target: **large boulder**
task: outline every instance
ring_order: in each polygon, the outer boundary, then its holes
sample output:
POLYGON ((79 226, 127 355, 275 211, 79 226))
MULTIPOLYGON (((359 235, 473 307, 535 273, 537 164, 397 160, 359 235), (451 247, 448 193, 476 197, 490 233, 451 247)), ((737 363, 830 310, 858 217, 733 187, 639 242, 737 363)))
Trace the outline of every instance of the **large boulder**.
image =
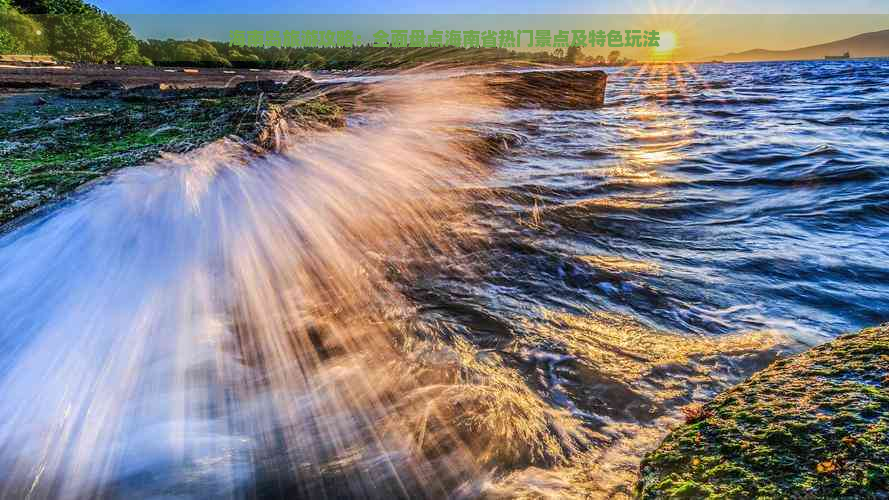
POLYGON ((889 326, 885 325, 840 338, 794 357, 781 360, 703 406, 686 413, 688 422, 671 433, 656 450, 646 456, 641 465, 638 492, 641 498, 889 498, 889 326))
POLYGON ((515 108, 572 109, 589 109, 603 105, 607 78, 604 71, 553 70, 527 72, 503 73, 475 76, 469 78, 485 78, 488 87, 508 106, 515 108))
POLYGON ((63 97, 78 99, 96 99, 119 95, 127 89, 122 82, 114 80, 95 80, 81 86, 78 90, 69 90, 63 93, 63 97))
POLYGON ((86 91, 97 91, 118 92, 126 90, 125 86, 122 82, 115 80, 95 80, 81 86, 79 90, 86 91))
POLYGON ((256 95, 260 93, 271 93, 279 91, 283 86, 272 80, 254 80, 252 81, 247 81, 239 83, 235 88, 234 93, 240 95, 256 95))
POLYGON ((172 100, 178 97, 177 92, 178 88, 175 85, 167 83, 154 83, 143 85, 127 89, 121 99, 131 102, 152 102, 172 100))
POLYGON ((315 86, 316 82, 310 78, 297 74, 290 79, 283 87, 282 91, 286 93, 301 93, 306 91, 315 86))

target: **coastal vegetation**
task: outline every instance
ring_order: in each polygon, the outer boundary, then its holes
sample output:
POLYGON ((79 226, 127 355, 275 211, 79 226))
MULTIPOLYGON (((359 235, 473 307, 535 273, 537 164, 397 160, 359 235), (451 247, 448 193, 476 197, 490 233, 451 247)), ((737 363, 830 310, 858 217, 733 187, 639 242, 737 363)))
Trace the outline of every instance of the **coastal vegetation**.
POLYGON ((798 498, 883 498, 874 493, 889 490, 889 327, 885 325, 840 338, 799 355, 776 362, 747 381, 725 392, 708 404, 686 408, 687 423, 668 436, 658 449, 647 456, 641 466, 639 492, 641 498, 786 498, 789 493, 798 498))
POLYGON ((432 63, 458 65, 502 63, 525 64, 582 64, 617 65, 629 62, 613 49, 608 55, 585 55, 580 47, 557 48, 552 51, 525 52, 501 48, 433 47, 374 47, 370 44, 338 47, 265 47, 231 46, 228 42, 201 40, 137 40, 127 24, 114 16, 80 0, 0 0, 0 54, 49 54, 61 61, 134 65, 300 69, 375 69, 398 68, 432 63))
POLYGON ((321 69, 374 69, 397 68, 427 64, 463 65, 498 63, 515 64, 579 64, 620 65, 628 62, 617 50, 612 51, 606 56, 586 56, 580 47, 557 48, 552 52, 523 52, 502 48, 432 47, 374 47, 370 45, 361 45, 345 47, 318 47, 296 48, 231 46, 227 43, 204 40, 187 41, 151 39, 139 42, 139 53, 157 65, 172 66, 234 67, 321 69))
POLYGON ((48 53, 62 60, 98 63, 149 64, 149 60, 140 55, 137 40, 126 23, 96 7, 78 0, 0 0, 0 45, 0 53, 48 53))
POLYGON ((0 114, 0 197, 0 225, 59 198, 83 184, 103 177, 114 170, 150 161, 165 152, 184 153, 225 137, 269 147, 270 130, 281 117, 298 126, 338 126, 342 124, 342 110, 321 95, 290 102, 280 92, 275 102, 251 81, 234 88, 168 89, 158 83, 128 90, 107 84, 103 89, 100 84, 77 91, 46 94, 40 98, 40 105, 35 107, 32 96, 24 95, 12 102, 0 114))

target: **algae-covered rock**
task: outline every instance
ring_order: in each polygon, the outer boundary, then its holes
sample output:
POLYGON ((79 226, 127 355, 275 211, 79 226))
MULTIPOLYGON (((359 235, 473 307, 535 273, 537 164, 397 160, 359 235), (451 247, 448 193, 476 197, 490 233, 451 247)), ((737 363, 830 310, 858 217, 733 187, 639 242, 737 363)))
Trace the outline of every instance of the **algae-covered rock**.
POLYGON ((311 96, 291 102, 292 95, 230 95, 221 88, 178 88, 162 83, 155 83, 120 92, 120 86, 96 83, 88 90, 43 93, 39 98, 46 102, 39 107, 32 106, 34 96, 0 97, 9 101, 0 114, 0 229, 5 223, 60 198, 77 187, 124 167, 142 164, 157 158, 162 152, 184 153, 224 137, 234 137, 270 150, 278 147, 278 130, 345 125, 342 110, 323 96, 311 96))
POLYGON ((637 493, 646 498, 889 498, 889 326, 885 325, 840 338, 794 357, 780 360, 696 411, 688 412, 688 423, 671 433, 658 448, 643 459, 637 493))
POLYGON ((65 95, 70 98, 77 99, 97 99, 107 97, 118 94, 126 90, 126 87, 120 81, 112 80, 96 80, 80 86, 80 89, 67 91, 65 95))
POLYGON ((275 92, 281 89, 282 85, 278 84, 273 80, 257 80, 253 81, 249 81, 238 83, 234 90, 234 94, 249 95, 255 95, 261 93, 266 93, 275 92))
POLYGON ((142 85, 127 89, 121 98, 125 101, 132 102, 148 102, 173 100, 179 98, 180 93, 176 93, 179 89, 174 85, 166 83, 157 82, 152 84, 142 85))
POLYGON ((90 91, 98 91, 102 90, 109 91, 121 91, 125 90, 124 84, 119 81, 113 80, 95 80, 81 86, 81 90, 90 91))
POLYGON ((296 93, 303 92, 315 86, 316 82, 310 78, 300 75, 294 75, 285 85, 283 90, 286 92, 296 93))

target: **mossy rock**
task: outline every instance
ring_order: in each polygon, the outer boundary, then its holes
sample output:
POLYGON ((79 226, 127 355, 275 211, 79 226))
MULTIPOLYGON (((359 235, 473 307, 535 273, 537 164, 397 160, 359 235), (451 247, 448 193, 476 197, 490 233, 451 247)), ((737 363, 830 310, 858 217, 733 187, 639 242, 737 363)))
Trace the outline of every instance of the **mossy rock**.
POLYGON ((640 498, 889 498, 889 326, 885 325, 840 338, 794 357, 783 359, 708 403, 683 426, 674 431, 642 461, 637 492, 640 498))
POLYGON ((275 104, 264 96, 225 95, 222 89, 203 89, 169 90, 159 84, 151 87, 164 98, 143 99, 99 98, 91 100, 69 99, 58 93, 46 93, 39 108, 30 100, 18 99, 17 104, 0 113, 0 182, 0 232, 4 224, 41 206, 54 202, 84 184, 124 167, 143 164, 156 158, 163 152, 183 153, 231 135, 269 149, 273 146, 274 129, 279 121, 286 120, 299 128, 313 128, 317 126, 337 127, 345 124, 342 110, 323 96, 302 97, 293 92, 275 94, 275 104))

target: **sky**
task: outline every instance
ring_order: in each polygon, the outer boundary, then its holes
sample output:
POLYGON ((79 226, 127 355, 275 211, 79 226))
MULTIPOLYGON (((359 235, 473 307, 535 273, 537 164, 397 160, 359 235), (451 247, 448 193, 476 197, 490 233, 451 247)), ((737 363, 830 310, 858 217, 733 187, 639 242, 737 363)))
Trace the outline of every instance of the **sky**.
MULTIPOLYGON (((889 0, 635 0, 586 1, 574 0, 512 0, 507 2, 490 0, 443 0, 438 2, 399 0, 340 0, 333 2, 286 0, 88 0, 104 10, 119 16, 129 24, 138 38, 204 39, 227 41, 229 30, 350 30, 363 34, 362 41, 371 41, 373 32, 392 29, 493 30, 545 29, 556 30, 591 29, 618 30, 637 29, 675 32, 680 46, 672 55, 678 60, 697 60, 756 48, 785 50, 834 41, 866 32, 889 29, 889 0)), ((648 53, 635 48, 622 51, 630 57, 646 61, 648 53)))

